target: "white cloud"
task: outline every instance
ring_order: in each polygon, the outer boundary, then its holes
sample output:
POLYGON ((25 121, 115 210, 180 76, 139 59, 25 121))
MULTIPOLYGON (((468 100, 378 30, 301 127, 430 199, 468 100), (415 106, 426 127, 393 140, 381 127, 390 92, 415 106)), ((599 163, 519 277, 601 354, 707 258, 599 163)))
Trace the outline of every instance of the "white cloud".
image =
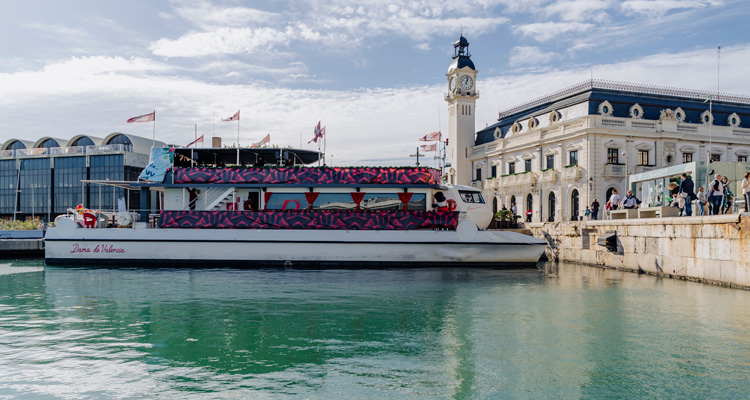
POLYGON ((575 22, 547 22, 543 23, 535 23, 517 26, 513 29, 516 33, 520 33, 524 36, 528 36, 539 42, 546 42, 568 33, 580 33, 585 32, 595 27, 594 24, 575 22))
POLYGON ((544 8, 545 12, 549 15, 559 15, 562 20, 567 21, 586 21, 605 22, 611 18, 606 11, 612 7, 613 1, 609 0, 559 0, 554 3, 549 5, 544 8))
POLYGON ((517 46, 512 49, 509 61, 509 65, 512 67, 525 67, 534 66, 540 64, 546 64, 556 59, 561 58, 559 54, 551 52, 545 52, 538 47, 530 46, 517 46))
POLYGON ((722 5, 724 1, 716 0, 626 0, 621 4, 621 8, 626 12, 631 12, 640 14, 644 14, 652 16, 661 16, 673 10, 700 8, 722 5))
POLYGON ((265 24, 279 21, 282 16, 276 13, 245 7, 221 7, 206 1, 193 1, 189 2, 177 2, 177 6, 174 8, 177 15, 205 30, 213 30, 222 27, 244 27, 248 25, 265 24))
POLYGON ((209 32, 191 33, 183 36, 176 40, 161 39, 151 44, 149 48, 154 54, 167 57, 191 57, 218 54, 231 54, 252 53, 257 51, 266 52, 273 46, 286 46, 294 35, 290 28, 281 31, 270 28, 220 28, 214 31, 209 32))
MULTIPOLYGON (((414 163, 408 156, 419 143, 416 139, 428 132, 447 127, 447 104, 441 99, 446 87, 442 75, 434 77, 435 85, 413 86, 394 89, 330 90, 291 89, 253 82, 227 85, 207 83, 183 77, 175 77, 170 66, 145 59, 125 59, 117 57, 84 57, 53 64, 35 71, 0 74, 0 85, 3 89, 0 105, 5 113, 15 117, 0 119, 0 142, 14 137, 28 139, 50 136, 66 138, 81 133, 102 137, 116 130, 150 138, 152 128, 146 124, 126 124, 124 119, 156 109, 158 116, 156 137, 171 143, 185 144, 194 137, 193 124, 198 123, 199 134, 213 135, 212 124, 214 112, 217 118, 215 134, 229 144, 236 140, 236 125, 217 121, 241 108, 244 118, 241 127, 242 143, 256 142, 270 132, 273 144, 313 149, 313 145, 306 144, 312 135, 312 127, 319 119, 327 126, 329 154, 334 154, 336 165, 404 165, 414 163)), ((595 78, 703 90, 715 90, 715 48, 702 50, 651 56, 623 62, 594 66, 595 78)), ((527 101, 589 78, 590 70, 586 68, 487 77, 480 74, 476 85, 483 93, 477 105, 477 128, 495 122, 499 110, 527 101)), ((722 51, 722 84, 734 93, 750 94, 750 82, 746 78, 745 66, 750 64, 750 45, 725 47, 722 51)), ((291 75, 307 75, 303 68, 288 62, 291 75)), ((533 52, 532 47, 520 52, 533 52)))

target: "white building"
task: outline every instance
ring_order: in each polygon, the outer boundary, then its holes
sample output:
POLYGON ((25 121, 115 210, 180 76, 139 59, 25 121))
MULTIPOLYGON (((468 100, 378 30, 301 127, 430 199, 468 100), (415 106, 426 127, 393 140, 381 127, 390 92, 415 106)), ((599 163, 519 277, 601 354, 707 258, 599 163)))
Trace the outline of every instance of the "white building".
MULTIPOLYGON (((597 199, 601 205, 600 218, 612 188, 623 194, 627 189, 627 175, 692 161, 706 161, 709 153, 717 161, 746 161, 750 153, 750 97, 712 94, 712 102, 704 102, 708 94, 703 92, 591 80, 499 113, 498 122, 473 134, 474 121, 473 110, 477 97, 476 90, 454 92, 455 85, 446 97, 451 109, 449 147, 459 158, 449 170, 449 180, 459 184, 467 182, 483 190, 496 209, 516 203, 519 215, 531 208, 534 221, 566 221, 580 218, 587 205, 597 199), (462 113, 462 104, 467 104, 470 115, 462 113), (473 146, 461 147, 468 140, 473 146)), ((447 76, 459 78, 462 73, 474 78, 477 70, 454 68, 455 59, 447 76)))

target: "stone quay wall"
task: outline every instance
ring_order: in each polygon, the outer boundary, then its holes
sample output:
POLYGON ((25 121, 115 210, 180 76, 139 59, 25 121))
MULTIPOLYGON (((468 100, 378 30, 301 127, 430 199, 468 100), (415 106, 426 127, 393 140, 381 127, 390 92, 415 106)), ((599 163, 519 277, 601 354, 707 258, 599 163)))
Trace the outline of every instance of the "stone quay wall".
POLYGON ((526 224, 533 236, 548 241, 547 255, 549 259, 656 275, 746 289, 750 289, 750 216, 734 214, 715 216, 593 221, 579 222, 537 223, 526 224), (617 232, 616 249, 597 243, 598 239, 603 238, 612 232, 617 232))

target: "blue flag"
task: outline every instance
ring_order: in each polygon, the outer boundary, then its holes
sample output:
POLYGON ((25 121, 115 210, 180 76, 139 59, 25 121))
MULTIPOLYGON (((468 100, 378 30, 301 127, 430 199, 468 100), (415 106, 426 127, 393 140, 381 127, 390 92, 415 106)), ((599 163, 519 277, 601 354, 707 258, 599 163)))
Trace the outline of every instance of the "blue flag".
POLYGON ((174 149, 166 148, 152 148, 151 150, 149 163, 141 173, 138 179, 156 183, 162 183, 167 172, 172 166, 174 158, 174 149))

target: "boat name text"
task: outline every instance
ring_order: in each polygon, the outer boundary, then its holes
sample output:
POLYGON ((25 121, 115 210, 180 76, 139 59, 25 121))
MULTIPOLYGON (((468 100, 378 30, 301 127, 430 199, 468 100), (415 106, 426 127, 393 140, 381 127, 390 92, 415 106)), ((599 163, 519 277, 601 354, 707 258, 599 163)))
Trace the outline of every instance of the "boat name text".
POLYGON ((96 245, 93 249, 90 247, 79 246, 78 244, 73 244, 73 248, 70 253, 72 254, 77 253, 121 253, 122 255, 126 251, 122 248, 115 247, 114 245, 96 245))

